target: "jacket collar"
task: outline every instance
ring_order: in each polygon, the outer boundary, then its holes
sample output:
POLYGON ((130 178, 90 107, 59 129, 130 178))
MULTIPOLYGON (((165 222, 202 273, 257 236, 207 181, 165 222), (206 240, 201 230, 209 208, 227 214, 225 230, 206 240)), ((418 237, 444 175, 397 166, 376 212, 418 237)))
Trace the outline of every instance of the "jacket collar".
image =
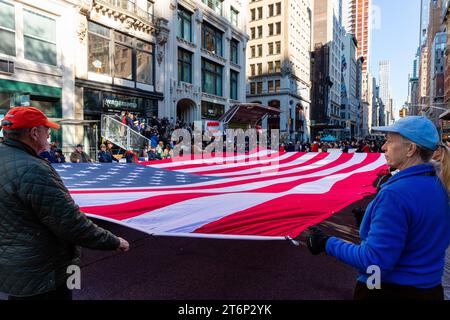
POLYGON ((432 163, 426 163, 424 164, 416 165, 400 171, 389 179, 386 183, 381 186, 384 187, 397 181, 401 179, 419 175, 435 175, 435 169, 432 163))
POLYGON ((36 151, 26 144, 18 140, 6 139, 3 143, 8 146, 16 148, 22 150, 35 157, 40 158, 36 152, 34 152, 36 151))

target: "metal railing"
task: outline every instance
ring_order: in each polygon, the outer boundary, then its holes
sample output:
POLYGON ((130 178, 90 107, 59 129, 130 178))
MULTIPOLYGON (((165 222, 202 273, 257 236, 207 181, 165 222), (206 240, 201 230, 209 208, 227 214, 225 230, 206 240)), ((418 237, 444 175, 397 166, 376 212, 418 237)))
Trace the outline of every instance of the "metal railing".
POLYGON ((145 145, 148 147, 150 146, 150 140, 136 131, 111 116, 103 114, 101 118, 101 136, 106 140, 110 141, 123 149, 128 150, 139 150, 143 149, 145 145))

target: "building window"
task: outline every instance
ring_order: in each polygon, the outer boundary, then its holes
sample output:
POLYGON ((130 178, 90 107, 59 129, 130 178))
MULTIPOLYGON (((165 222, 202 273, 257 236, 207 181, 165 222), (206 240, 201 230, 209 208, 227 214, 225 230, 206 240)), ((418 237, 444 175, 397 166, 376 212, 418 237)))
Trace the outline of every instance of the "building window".
POLYGON ((281 53, 281 43, 282 42, 278 41, 276 43, 276 52, 274 53, 279 54, 281 53))
POLYGON ((263 51, 262 44, 261 44, 257 46, 258 50, 258 57, 262 57, 263 53, 263 51))
POLYGON ((255 28, 253 27, 250 29, 251 33, 251 39, 255 39, 256 37, 255 28))
POLYGON ((222 37, 223 33, 222 32, 206 23, 205 22, 202 26, 202 47, 207 50, 215 54, 222 56, 222 37))
POLYGON ((273 32, 274 28, 273 30, 274 25, 272 24, 270 24, 268 25, 269 29, 269 36, 272 36, 273 34, 273 32))
POLYGON ((205 59, 202 59, 202 91, 213 95, 222 96, 222 73, 223 68, 222 66, 209 61, 205 59))
POLYGON ((238 27, 238 21, 239 13, 236 9, 235 10, 232 6, 230 10, 231 11, 230 16, 231 24, 236 27, 238 27))
POLYGON ((268 44, 268 51, 269 55, 273 55, 273 51, 274 47, 272 42, 268 44))
POLYGON ((274 15, 274 9, 273 11, 274 7, 273 4, 269 4, 268 9, 269 7, 269 12, 268 16, 271 17, 274 15))
POLYGON ((279 92, 280 90, 280 80, 275 80, 275 92, 279 92))
POLYGON ((258 38, 262 38, 263 36, 263 27, 261 26, 256 27, 258 28, 258 38))
POLYGON ((139 40, 135 38, 89 21, 88 24, 88 71, 130 80, 145 84, 152 85, 154 82, 154 65, 153 44, 139 40))
POLYGON ((57 64, 56 35, 56 23, 54 19, 25 9, 23 13, 24 15, 23 19, 24 25, 24 40, 25 58, 34 61, 56 66, 57 64))
POLYGON ((238 99, 238 81, 239 73, 231 70, 230 73, 230 98, 236 100, 238 99))
POLYGON ((273 62, 268 62, 268 73, 273 73, 274 71, 274 66, 273 62))
POLYGON ((154 83, 153 78, 154 65, 153 50, 153 44, 145 42, 140 40, 136 40, 136 81, 140 83, 151 85, 154 83))
POLYGON ((185 50, 179 48, 178 51, 178 80, 183 82, 192 83, 192 53, 189 52, 185 50))
POLYGON ((251 14, 250 17, 250 21, 254 21, 256 18, 255 12, 255 8, 254 8, 250 10, 251 14))
POLYGON ((281 2, 279 2, 275 4, 276 8, 276 15, 281 15, 281 2))
POLYGON ((257 82, 257 88, 256 86, 257 94, 261 94, 263 91, 263 82, 257 82))
POLYGON ((251 58, 255 58, 255 54, 256 50, 255 52, 255 46, 252 46, 250 47, 251 51, 251 58))
POLYGON ((230 42, 230 59, 232 63, 238 64, 239 59, 238 50, 239 46, 239 42, 236 40, 232 39, 230 42))
POLYGON ((256 74, 261 75, 262 73, 262 63, 258 63, 257 65, 257 69, 258 73, 256 74))
POLYGON ((132 67, 133 59, 132 60, 133 53, 133 38, 121 33, 115 32, 114 33, 114 76, 120 78, 131 80, 133 80, 133 65, 132 67))
POLYGON ((250 66, 251 72, 251 76, 255 76, 255 65, 253 64, 251 65, 250 66))
POLYGON ((213 103, 204 101, 201 102, 201 106, 202 118, 205 119, 212 119, 216 120, 220 118, 224 113, 225 109, 225 106, 223 105, 213 103))
POLYGON ((258 19, 262 19, 263 17, 263 9, 264 8, 261 7, 257 8, 258 15, 258 19))
POLYGON ((206 4, 209 7, 214 10, 217 14, 222 15, 222 1, 224 0, 202 0, 202 2, 206 4))
POLYGON ((192 14, 181 6, 178 6, 178 36, 183 39, 190 42, 192 41, 192 14))
POLYGON ((277 61, 275 61, 275 72, 281 72, 281 61, 279 60, 277 61))
POLYGON ((1 44, 0 49, 0 53, 12 56, 16 56, 15 41, 15 9, 13 5, 6 3, 0 1, 0 42, 1 44))
POLYGON ((276 25, 276 33, 277 35, 281 34, 281 22, 277 22, 276 25))
POLYGON ((256 94, 256 84, 257 83, 254 82, 250 83, 250 94, 256 94))
POLYGON ((274 91, 274 82, 272 81, 268 81, 268 91, 269 93, 273 93, 274 91))
POLYGON ((111 75, 110 56, 111 56, 110 51, 110 30, 102 26, 89 22, 88 25, 88 70, 100 74, 111 75))

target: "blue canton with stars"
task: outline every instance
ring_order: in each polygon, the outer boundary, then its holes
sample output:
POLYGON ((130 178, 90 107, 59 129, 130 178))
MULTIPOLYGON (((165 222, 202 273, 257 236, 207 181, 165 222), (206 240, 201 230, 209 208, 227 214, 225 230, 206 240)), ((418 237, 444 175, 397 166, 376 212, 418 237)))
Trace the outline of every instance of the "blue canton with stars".
POLYGON ((101 188, 117 188, 154 187, 176 186, 203 182, 221 179, 216 177, 208 177, 199 175, 189 174, 155 168, 141 165, 121 163, 117 164, 113 163, 66 163, 62 164, 51 164, 61 177, 66 187, 70 189, 101 188))

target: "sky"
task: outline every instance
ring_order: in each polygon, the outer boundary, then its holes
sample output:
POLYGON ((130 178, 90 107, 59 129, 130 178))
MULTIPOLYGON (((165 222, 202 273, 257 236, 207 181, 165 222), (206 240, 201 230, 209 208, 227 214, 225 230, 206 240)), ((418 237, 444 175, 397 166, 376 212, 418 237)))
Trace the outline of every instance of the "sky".
POLYGON ((413 61, 419 44, 420 22, 420 0, 372 0, 372 9, 373 17, 370 62, 370 70, 375 78, 379 79, 379 61, 384 60, 390 60, 391 67, 390 76, 390 82, 391 96, 394 101, 394 106, 395 118, 398 118, 398 111, 407 100, 408 94, 408 74, 412 73, 413 65, 413 61))

